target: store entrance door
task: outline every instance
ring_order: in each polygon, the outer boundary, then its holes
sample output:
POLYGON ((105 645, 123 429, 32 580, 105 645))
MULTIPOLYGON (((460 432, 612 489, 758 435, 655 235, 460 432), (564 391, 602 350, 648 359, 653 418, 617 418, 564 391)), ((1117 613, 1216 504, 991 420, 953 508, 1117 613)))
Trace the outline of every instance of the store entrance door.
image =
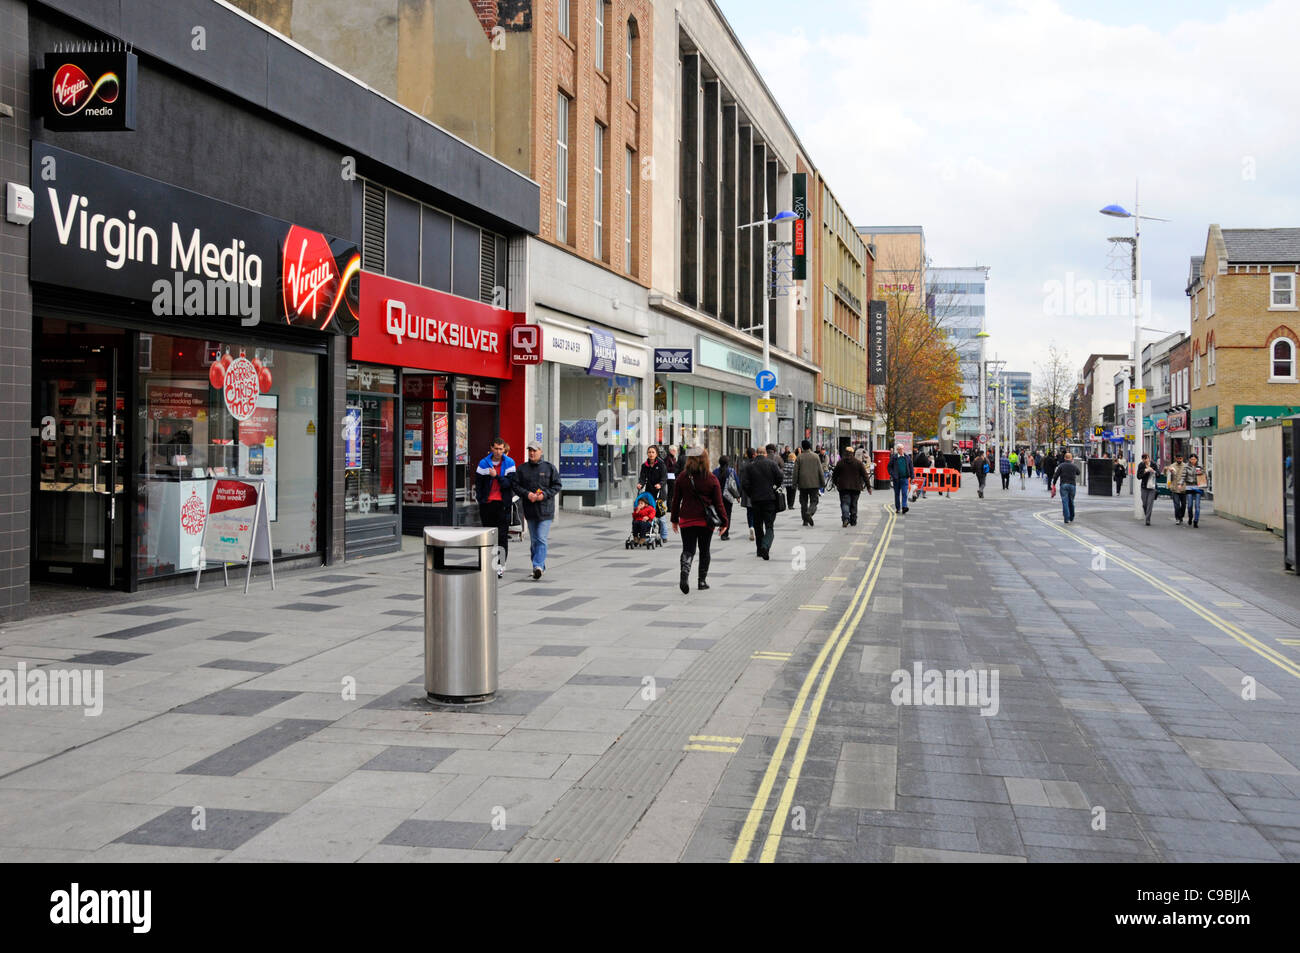
POLYGON ((32 575, 35 579, 94 587, 125 588, 128 580, 124 565, 124 528, 128 517, 124 494, 127 461, 124 370, 127 339, 126 331, 61 320, 44 320, 35 353, 33 494, 32 575))

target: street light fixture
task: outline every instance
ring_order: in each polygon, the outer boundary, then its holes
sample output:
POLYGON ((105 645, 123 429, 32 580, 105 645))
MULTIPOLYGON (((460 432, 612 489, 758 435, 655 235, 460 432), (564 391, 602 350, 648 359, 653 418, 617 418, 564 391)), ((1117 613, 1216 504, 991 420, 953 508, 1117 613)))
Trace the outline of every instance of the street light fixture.
MULTIPOLYGON (((1132 243, 1132 274, 1134 309, 1134 329, 1133 362, 1130 366, 1130 391, 1138 385, 1141 356, 1141 293, 1140 220, 1148 220, 1166 222, 1170 220, 1139 214, 1138 190, 1135 185, 1135 211, 1130 212, 1118 204, 1108 205, 1099 210, 1101 214, 1118 218, 1131 218, 1134 222, 1134 235, 1132 239, 1122 238, 1110 238, 1112 242, 1132 243)), ((1139 458, 1143 448, 1143 421, 1142 416, 1144 403, 1134 403, 1134 459, 1139 458)), ((1141 496, 1135 492, 1134 480, 1130 480, 1130 490, 1134 503, 1134 516, 1143 518, 1141 496)))
MULTIPOLYGON (((762 341, 762 361, 764 370, 770 369, 770 345, 769 341, 771 288, 772 282, 772 252, 774 241, 766 240, 764 244, 764 260, 765 266, 764 283, 763 318, 761 326, 763 330, 762 341)), ((737 226, 737 231, 760 226, 773 225, 795 220, 800 216, 789 210, 781 210, 769 219, 767 216, 766 195, 764 201, 763 218, 757 221, 737 226)), ((764 444, 771 443, 771 412, 764 412, 764 444)), ((751 325, 741 330, 751 332, 760 325, 751 325)))

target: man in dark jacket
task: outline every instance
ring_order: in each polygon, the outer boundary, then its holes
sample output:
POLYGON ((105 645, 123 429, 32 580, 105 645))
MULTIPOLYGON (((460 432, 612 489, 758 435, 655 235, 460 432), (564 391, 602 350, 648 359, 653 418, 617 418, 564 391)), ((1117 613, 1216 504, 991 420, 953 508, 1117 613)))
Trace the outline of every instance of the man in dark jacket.
POLYGON ((1067 524, 1075 520, 1075 496, 1079 474, 1079 468, 1072 462, 1072 453, 1066 452, 1061 463, 1056 467, 1050 482, 1049 486, 1059 483, 1063 513, 1063 521, 1067 524))
POLYGON ((804 526, 814 526, 813 517, 815 513, 823 484, 823 465, 820 457, 812 448, 811 441, 804 439, 801 444, 802 450, 798 456, 795 465, 794 480, 799 492, 800 508, 804 526))
POLYGON ((858 497, 864 487, 870 495, 871 491, 869 476, 866 468, 860 459, 850 451, 841 456, 832 473, 832 481, 839 493, 842 522, 842 527, 856 526, 858 497))
POLYGON ((548 535, 555 513, 555 498, 563 488, 559 473, 552 464, 542 459, 542 446, 535 440, 527 445, 528 460, 516 469, 513 492, 523 500, 524 517, 530 536, 533 579, 540 579, 545 569, 548 535))
POLYGON ((983 498, 987 475, 988 467, 988 460, 984 452, 980 450, 976 454, 971 463, 972 471, 977 479, 978 487, 978 494, 979 498, 983 498))
POLYGON ((776 494, 783 492, 783 475, 779 466, 765 455, 758 455, 741 473, 741 489, 750 501, 750 511, 754 520, 757 555, 767 560, 774 537, 774 522, 776 511, 776 494))
POLYGON ((895 446, 895 451, 888 464, 888 470, 894 491, 896 513, 900 512, 905 514, 908 510, 908 493, 910 481, 914 473, 911 460, 903 451, 902 444, 895 446))
POLYGON ((498 578, 502 578, 508 552, 509 530, 513 501, 512 483, 516 468, 515 462, 506 454, 504 440, 499 436, 493 439, 490 453, 477 464, 475 482, 475 498, 478 503, 481 526, 495 526, 498 532, 497 541, 496 567, 498 578))

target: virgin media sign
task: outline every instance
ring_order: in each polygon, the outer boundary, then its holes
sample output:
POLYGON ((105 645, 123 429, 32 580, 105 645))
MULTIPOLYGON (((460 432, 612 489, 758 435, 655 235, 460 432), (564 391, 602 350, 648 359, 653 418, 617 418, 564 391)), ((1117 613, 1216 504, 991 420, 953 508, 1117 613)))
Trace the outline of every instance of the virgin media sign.
POLYGON ((44 56, 44 67, 36 71, 32 95, 48 129, 63 131, 118 131, 134 129, 137 67, 137 56, 124 50, 108 52, 49 53, 44 56))
POLYGON ((524 320, 523 315, 368 272, 360 272, 360 331, 351 343, 352 359, 458 374, 508 379, 512 375, 510 357, 511 328, 524 320))

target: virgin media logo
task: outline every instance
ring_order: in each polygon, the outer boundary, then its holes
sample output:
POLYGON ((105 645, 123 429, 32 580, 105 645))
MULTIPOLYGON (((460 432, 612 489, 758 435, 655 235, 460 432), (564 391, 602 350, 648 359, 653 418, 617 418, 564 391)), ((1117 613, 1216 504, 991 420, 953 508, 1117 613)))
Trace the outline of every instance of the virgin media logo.
POLYGON ((341 305, 345 305, 350 321, 339 315, 341 324, 355 326, 355 309, 347 294, 348 283, 359 273, 360 259, 354 251, 348 256, 342 271, 328 240, 320 233, 293 224, 284 238, 281 267, 284 315, 288 324, 324 330, 329 327, 341 305))
MULTIPOLYGON (((120 80, 114 72, 105 72, 92 84, 87 74, 77 64, 65 63, 55 71, 52 91, 54 106, 60 115, 69 117, 77 115, 96 97, 107 106, 117 102, 120 90, 120 80)), ((102 115, 111 113, 111 107, 87 110, 87 115, 102 115)))

